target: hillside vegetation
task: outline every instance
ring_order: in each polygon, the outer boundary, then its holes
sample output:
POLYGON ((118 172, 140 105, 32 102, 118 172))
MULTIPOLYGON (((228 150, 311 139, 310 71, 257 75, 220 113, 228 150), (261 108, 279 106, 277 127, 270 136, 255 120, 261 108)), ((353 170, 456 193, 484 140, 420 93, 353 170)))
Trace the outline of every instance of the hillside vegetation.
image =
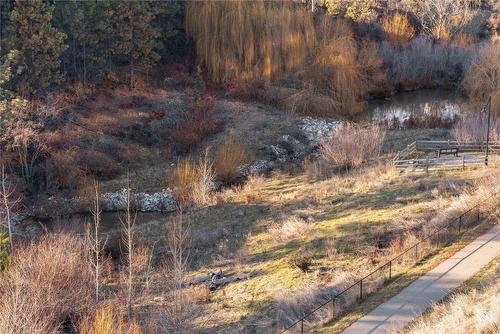
MULTIPOLYGON (((482 219, 477 227, 455 237, 442 253, 437 249, 418 263, 404 263, 402 269, 429 268, 463 242, 499 220, 500 162, 492 151, 488 167, 419 173, 399 173, 390 162, 397 152, 416 140, 484 141, 488 129, 492 140, 500 141, 500 9, 496 1, 458 0, 383 1, 379 0, 251 1, 26 1, 0 0, 0 333, 162 334, 167 333, 275 333, 391 257, 473 206, 481 206, 482 219), (392 95, 421 89, 452 90, 462 102, 456 115, 440 104, 419 101, 410 116, 378 121, 367 110, 370 103, 392 99, 392 95), (480 113, 488 100, 491 114, 480 113)), ((311 321, 311 328, 329 322, 325 330, 340 330, 360 312, 345 314, 322 314, 311 321)), ((343 301, 347 311, 355 308, 351 294, 343 301)), ((400 273, 406 283, 414 277, 400 273)))

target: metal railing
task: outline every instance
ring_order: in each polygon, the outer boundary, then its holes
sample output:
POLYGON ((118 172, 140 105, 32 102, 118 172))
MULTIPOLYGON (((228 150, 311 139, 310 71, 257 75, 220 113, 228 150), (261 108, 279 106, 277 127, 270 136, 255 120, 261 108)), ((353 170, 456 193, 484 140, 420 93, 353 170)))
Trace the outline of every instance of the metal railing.
POLYGON ((290 325, 283 329, 280 333, 305 333, 311 322, 314 324, 315 316, 322 310, 328 312, 330 320, 342 311, 342 306, 349 307, 354 303, 348 303, 349 297, 356 302, 362 301, 367 295, 386 283, 390 282, 398 273, 398 268, 403 269, 400 273, 404 273, 404 269, 408 268, 409 263, 415 263, 432 251, 445 245, 454 240, 457 236, 471 227, 478 225, 480 221, 480 209, 478 204, 440 227, 377 268, 365 276, 333 296, 329 297, 327 301, 323 302, 290 325), (344 305, 339 304, 343 299, 344 305))

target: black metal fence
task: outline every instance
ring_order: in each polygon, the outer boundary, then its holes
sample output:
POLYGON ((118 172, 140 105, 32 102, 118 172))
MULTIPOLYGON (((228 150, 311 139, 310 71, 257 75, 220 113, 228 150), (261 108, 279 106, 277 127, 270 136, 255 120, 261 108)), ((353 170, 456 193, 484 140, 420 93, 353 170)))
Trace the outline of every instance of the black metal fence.
POLYGON ((340 292, 332 296, 327 301, 322 303, 289 326, 283 329, 280 333, 305 333, 312 328, 317 325, 320 320, 331 320, 338 314, 353 304, 361 301, 369 294, 384 284, 390 282, 393 278, 407 270, 409 265, 414 264, 434 250, 452 242, 459 235, 466 230, 479 224, 480 220, 480 209, 478 204, 442 226, 441 226, 379 267, 340 292))

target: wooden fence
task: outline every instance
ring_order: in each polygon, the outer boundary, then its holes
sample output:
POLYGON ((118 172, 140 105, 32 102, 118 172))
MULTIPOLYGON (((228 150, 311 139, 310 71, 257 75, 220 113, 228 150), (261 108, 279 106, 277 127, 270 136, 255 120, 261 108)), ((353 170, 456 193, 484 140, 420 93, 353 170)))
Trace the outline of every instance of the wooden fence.
MULTIPOLYGON (((448 169, 453 169, 484 166, 487 161, 484 153, 486 150, 486 142, 469 142, 447 141, 414 141, 396 155, 392 161, 397 170, 414 172, 419 171, 426 171, 448 169), (437 153, 441 149, 458 149, 459 156, 444 156, 438 157, 437 153), (417 157, 418 153, 426 153, 428 157, 417 157), (428 152, 436 152, 435 157, 429 156, 428 152)), ((489 154, 500 154, 500 142, 489 142, 489 154)))

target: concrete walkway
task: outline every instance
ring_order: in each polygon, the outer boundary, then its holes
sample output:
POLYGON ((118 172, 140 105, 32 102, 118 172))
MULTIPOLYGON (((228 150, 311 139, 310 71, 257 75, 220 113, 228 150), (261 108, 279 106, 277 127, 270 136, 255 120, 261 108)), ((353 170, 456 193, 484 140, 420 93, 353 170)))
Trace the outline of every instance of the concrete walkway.
POLYGON ((449 258, 404 289, 400 293, 384 303, 343 331, 346 334, 371 334, 394 333, 401 329, 412 320, 434 304, 445 297, 455 288, 471 277, 487 264, 500 254, 500 226, 496 225, 486 233, 479 237, 449 258))

